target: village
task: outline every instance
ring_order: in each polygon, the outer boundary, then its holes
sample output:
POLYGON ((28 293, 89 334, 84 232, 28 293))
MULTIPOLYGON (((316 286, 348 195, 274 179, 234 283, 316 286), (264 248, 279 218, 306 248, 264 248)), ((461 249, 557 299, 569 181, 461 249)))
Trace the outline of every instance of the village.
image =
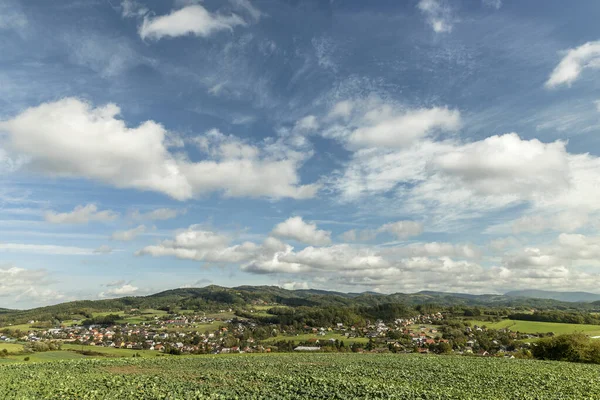
MULTIPOLYGON (((155 352, 159 354, 214 354, 291 351, 342 351, 365 352, 441 353, 474 354, 484 356, 495 354, 511 357, 530 346, 529 339, 535 339, 536 335, 523 335, 507 330, 493 331, 481 326, 460 326, 448 321, 441 312, 406 318, 401 318, 390 322, 378 321, 361 326, 346 326, 342 323, 326 326, 315 327, 304 325, 300 331, 292 332, 274 324, 262 325, 251 319, 239 318, 229 312, 226 318, 196 314, 155 316, 146 321, 127 322, 110 324, 83 324, 79 320, 46 329, 19 330, 0 329, 0 341, 26 343, 32 349, 39 351, 45 349, 44 343, 52 343, 70 348, 76 344, 89 353, 94 349, 105 348, 155 352)), ((29 321, 33 326, 36 321, 29 321)))

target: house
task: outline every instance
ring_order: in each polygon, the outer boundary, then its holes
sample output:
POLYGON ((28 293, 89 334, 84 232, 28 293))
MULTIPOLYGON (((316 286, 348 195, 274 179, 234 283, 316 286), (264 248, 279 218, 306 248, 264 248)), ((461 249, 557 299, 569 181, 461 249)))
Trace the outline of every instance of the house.
POLYGON ((298 346, 294 348, 294 351, 319 351, 321 348, 317 346, 298 346))

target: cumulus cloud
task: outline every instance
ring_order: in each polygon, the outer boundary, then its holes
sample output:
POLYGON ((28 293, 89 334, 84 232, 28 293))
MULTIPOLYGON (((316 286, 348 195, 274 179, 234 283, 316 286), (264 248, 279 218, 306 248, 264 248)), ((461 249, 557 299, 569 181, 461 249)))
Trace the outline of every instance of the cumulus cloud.
POLYGON ((331 242, 331 231, 317 230, 317 225, 314 223, 308 223, 303 220, 302 217, 296 216, 298 217, 291 217, 275 226, 272 232, 273 235, 281 238, 292 239, 302 243, 320 246, 330 244, 331 242))
POLYGON ((552 72, 544 85, 548 88, 553 88, 565 84, 570 86, 573 82, 577 80, 584 69, 596 69, 600 68, 600 41, 592 41, 567 51, 562 59, 552 72))
POLYGON ((309 289, 309 286, 307 282, 285 282, 280 285, 281 288, 288 290, 304 290, 309 289))
POLYGON ((114 232, 111 236, 111 240, 124 241, 130 241, 134 239, 139 235, 147 231, 146 225, 140 225, 137 227, 129 230, 119 231, 114 232))
POLYGON ((259 244, 250 242, 234 243, 230 236, 193 226, 175 235, 174 239, 144 248, 138 254, 157 256, 171 256, 208 263, 236 264, 246 273, 277 276, 280 282, 291 288, 304 287, 304 282, 311 282, 322 287, 336 287, 354 290, 413 291, 426 289, 435 290, 478 292, 495 292, 517 288, 537 288, 550 286, 562 290, 571 290, 575 288, 590 288, 600 275, 587 272, 579 265, 596 265, 600 255, 600 238, 574 234, 560 234, 556 241, 544 247, 535 248, 531 247, 521 248, 516 240, 508 238, 495 247, 504 251, 509 246, 512 250, 501 258, 494 258, 492 266, 484 266, 478 262, 485 258, 480 248, 472 244, 428 242, 389 246, 341 244, 308 247, 297 249, 273 237, 269 237, 259 244))
POLYGON ((447 33, 452 31, 454 20, 451 9, 445 0, 420 0, 416 7, 425 15, 428 23, 436 33, 447 33))
POLYGON ((130 284, 124 284, 124 285, 107 290, 99 293, 99 297, 102 298, 132 296, 138 294, 139 288, 134 286, 130 284))
POLYGON ((67 300, 67 296, 63 293, 59 291, 47 288, 40 288, 32 286, 20 293, 15 296, 15 301, 18 302, 26 301, 30 303, 37 304, 51 304, 63 302, 67 300))
POLYGON ((590 154, 569 154, 563 141, 545 143, 536 139, 526 140, 512 132, 469 143, 462 143, 457 140, 432 141, 428 139, 421 140, 403 149, 361 149, 353 153, 345 167, 332 176, 330 184, 339 195, 339 201, 361 204, 369 197, 369 210, 378 209, 384 212, 424 216, 424 223, 432 230, 448 227, 451 221, 479 217, 492 210, 500 210, 517 205, 529 205, 532 213, 566 211, 590 212, 599 209, 600 190, 597 185, 595 176, 600 173, 600 159, 590 154))
POLYGON ((10 266, 0 266, 0 297, 10 296, 36 283, 39 283, 47 279, 47 271, 43 269, 32 270, 10 266))
POLYGON ((156 17, 145 17, 143 22, 139 29, 139 34, 142 39, 148 38, 156 40, 166 37, 174 37, 190 35, 202 37, 207 37, 217 32, 225 30, 232 31, 234 27, 241 25, 246 25, 246 22, 236 14, 224 15, 209 12, 202 6, 198 4, 193 4, 178 10, 173 10, 170 14, 156 17))
POLYGON ((187 200, 194 196, 219 191, 230 197, 312 198, 320 187, 316 184, 300 185, 297 171, 303 161, 310 154, 283 143, 283 139, 266 143, 260 148, 249 145, 241 146, 238 138, 224 135, 217 131, 205 135, 208 151, 206 159, 193 163, 180 153, 173 155, 169 150, 173 136, 161 125, 153 121, 147 121, 134 128, 127 127, 124 121, 117 118, 121 110, 114 103, 95 108, 84 101, 74 98, 67 98, 28 109, 10 120, 0 122, 0 130, 7 133, 7 146, 14 152, 29 158, 28 167, 47 175, 61 177, 82 177, 99 181, 121 188, 131 188, 160 192, 179 200, 187 200), (250 153, 242 152, 249 149, 250 153))
POLYGON ((334 105, 329 113, 329 119, 343 118, 344 124, 336 124, 324 131, 325 136, 344 141, 349 148, 354 149, 377 147, 382 148, 403 148, 420 139, 438 132, 453 132, 460 128, 461 124, 460 112, 446 107, 418 108, 407 108, 385 103, 379 100, 359 101, 345 100, 334 105))
POLYGON ((29 269, 21 268, 9 265, 5 266, 0 265, 0 298, 9 298, 16 303, 26 301, 36 304, 44 304, 64 300, 65 295, 62 293, 47 287, 53 282, 49 278, 47 270, 41 269, 29 269))
POLYGON ((546 144, 536 139, 528 140, 523 140, 515 133, 492 136, 483 140, 463 145, 438 156, 434 160, 441 172, 449 176, 458 178, 468 186, 483 194, 509 194, 513 193, 524 194, 540 191, 559 191, 568 187, 568 159, 564 141, 559 141, 546 144))
POLYGON ((58 213, 53 211, 49 211, 45 213, 44 217, 47 222, 58 224, 86 224, 91 221, 97 221, 104 222, 113 221, 118 218, 118 213, 109 210, 99 211, 95 204, 88 204, 84 206, 80 205, 77 205, 72 212, 58 213))
POLYGON ((234 197, 258 197, 283 198, 287 197, 301 199, 314 197, 319 188, 318 184, 299 185, 299 177, 297 171, 301 163, 308 154, 302 142, 299 147, 294 144, 286 144, 281 140, 268 142, 261 148, 249 144, 231 135, 226 135, 217 130, 213 129, 195 140, 200 150, 204 152, 209 159, 203 162, 189 163, 184 166, 184 171, 190 182, 200 192, 223 191, 225 196, 234 197))
POLYGON ((123 121, 116 118, 121 111, 115 104, 94 108, 89 104, 75 98, 67 98, 51 103, 46 103, 26 110, 12 119, 0 123, 0 129, 9 133, 9 146, 14 150, 30 157, 32 167, 47 174, 62 177, 85 177, 94 179, 120 187, 131 187, 139 189, 159 191, 181 200, 191 197, 192 190, 176 161, 169 153, 164 143, 167 133, 162 126, 152 121, 146 121, 136 128, 128 128, 123 121))
POLYGON ((146 246, 135 254, 140 255, 163 256, 174 256, 181 259, 186 259, 216 263, 235 263, 245 261, 251 258, 260 250, 260 246, 250 242, 246 242, 239 244, 231 245, 231 237, 204 229, 197 225, 192 225, 188 229, 178 233, 173 240, 165 240, 156 245, 146 246))

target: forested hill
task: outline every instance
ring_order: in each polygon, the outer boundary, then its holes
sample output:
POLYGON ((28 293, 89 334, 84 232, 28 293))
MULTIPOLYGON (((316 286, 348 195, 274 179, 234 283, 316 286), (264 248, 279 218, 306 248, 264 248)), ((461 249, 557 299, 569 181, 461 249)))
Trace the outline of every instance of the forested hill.
POLYGON ((600 301, 600 295, 598 294, 586 292, 562 292, 538 290, 521 290, 517 291, 512 291, 505 294, 506 296, 527 298, 550 299, 567 302, 595 302, 600 301))
POLYGON ((244 286, 229 288, 212 285, 200 288, 184 288, 169 290, 146 296, 99 300, 82 300, 28 310, 0 310, 0 327, 4 323, 21 323, 28 320, 65 320, 76 314, 83 315, 87 313, 128 310, 132 308, 174 310, 180 309, 191 310, 217 310, 225 308, 242 309, 252 305, 265 305, 297 307, 349 307, 353 308, 378 306, 389 304, 400 304, 411 307, 422 305, 477 307, 528 307, 541 309, 582 310, 589 310, 596 305, 589 303, 567 303, 549 299, 532 299, 499 295, 476 295, 427 291, 410 294, 347 293, 318 290, 287 290, 273 286, 244 286))

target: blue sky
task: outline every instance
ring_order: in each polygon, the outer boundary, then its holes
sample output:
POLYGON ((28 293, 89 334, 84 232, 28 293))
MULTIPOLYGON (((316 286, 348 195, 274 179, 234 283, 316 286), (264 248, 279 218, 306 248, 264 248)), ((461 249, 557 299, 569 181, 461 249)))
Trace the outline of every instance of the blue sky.
POLYGON ((142 295, 176 287, 255 284, 348 291, 415 292, 423 289, 493 294, 520 288, 595 291, 600 269, 600 138, 600 33, 596 21, 600 3, 582 0, 576 8, 559 1, 536 3, 502 0, 326 1, 280 0, 66 1, 57 2, 4 0, 0 10, 0 307, 24 308, 76 299, 142 295))

